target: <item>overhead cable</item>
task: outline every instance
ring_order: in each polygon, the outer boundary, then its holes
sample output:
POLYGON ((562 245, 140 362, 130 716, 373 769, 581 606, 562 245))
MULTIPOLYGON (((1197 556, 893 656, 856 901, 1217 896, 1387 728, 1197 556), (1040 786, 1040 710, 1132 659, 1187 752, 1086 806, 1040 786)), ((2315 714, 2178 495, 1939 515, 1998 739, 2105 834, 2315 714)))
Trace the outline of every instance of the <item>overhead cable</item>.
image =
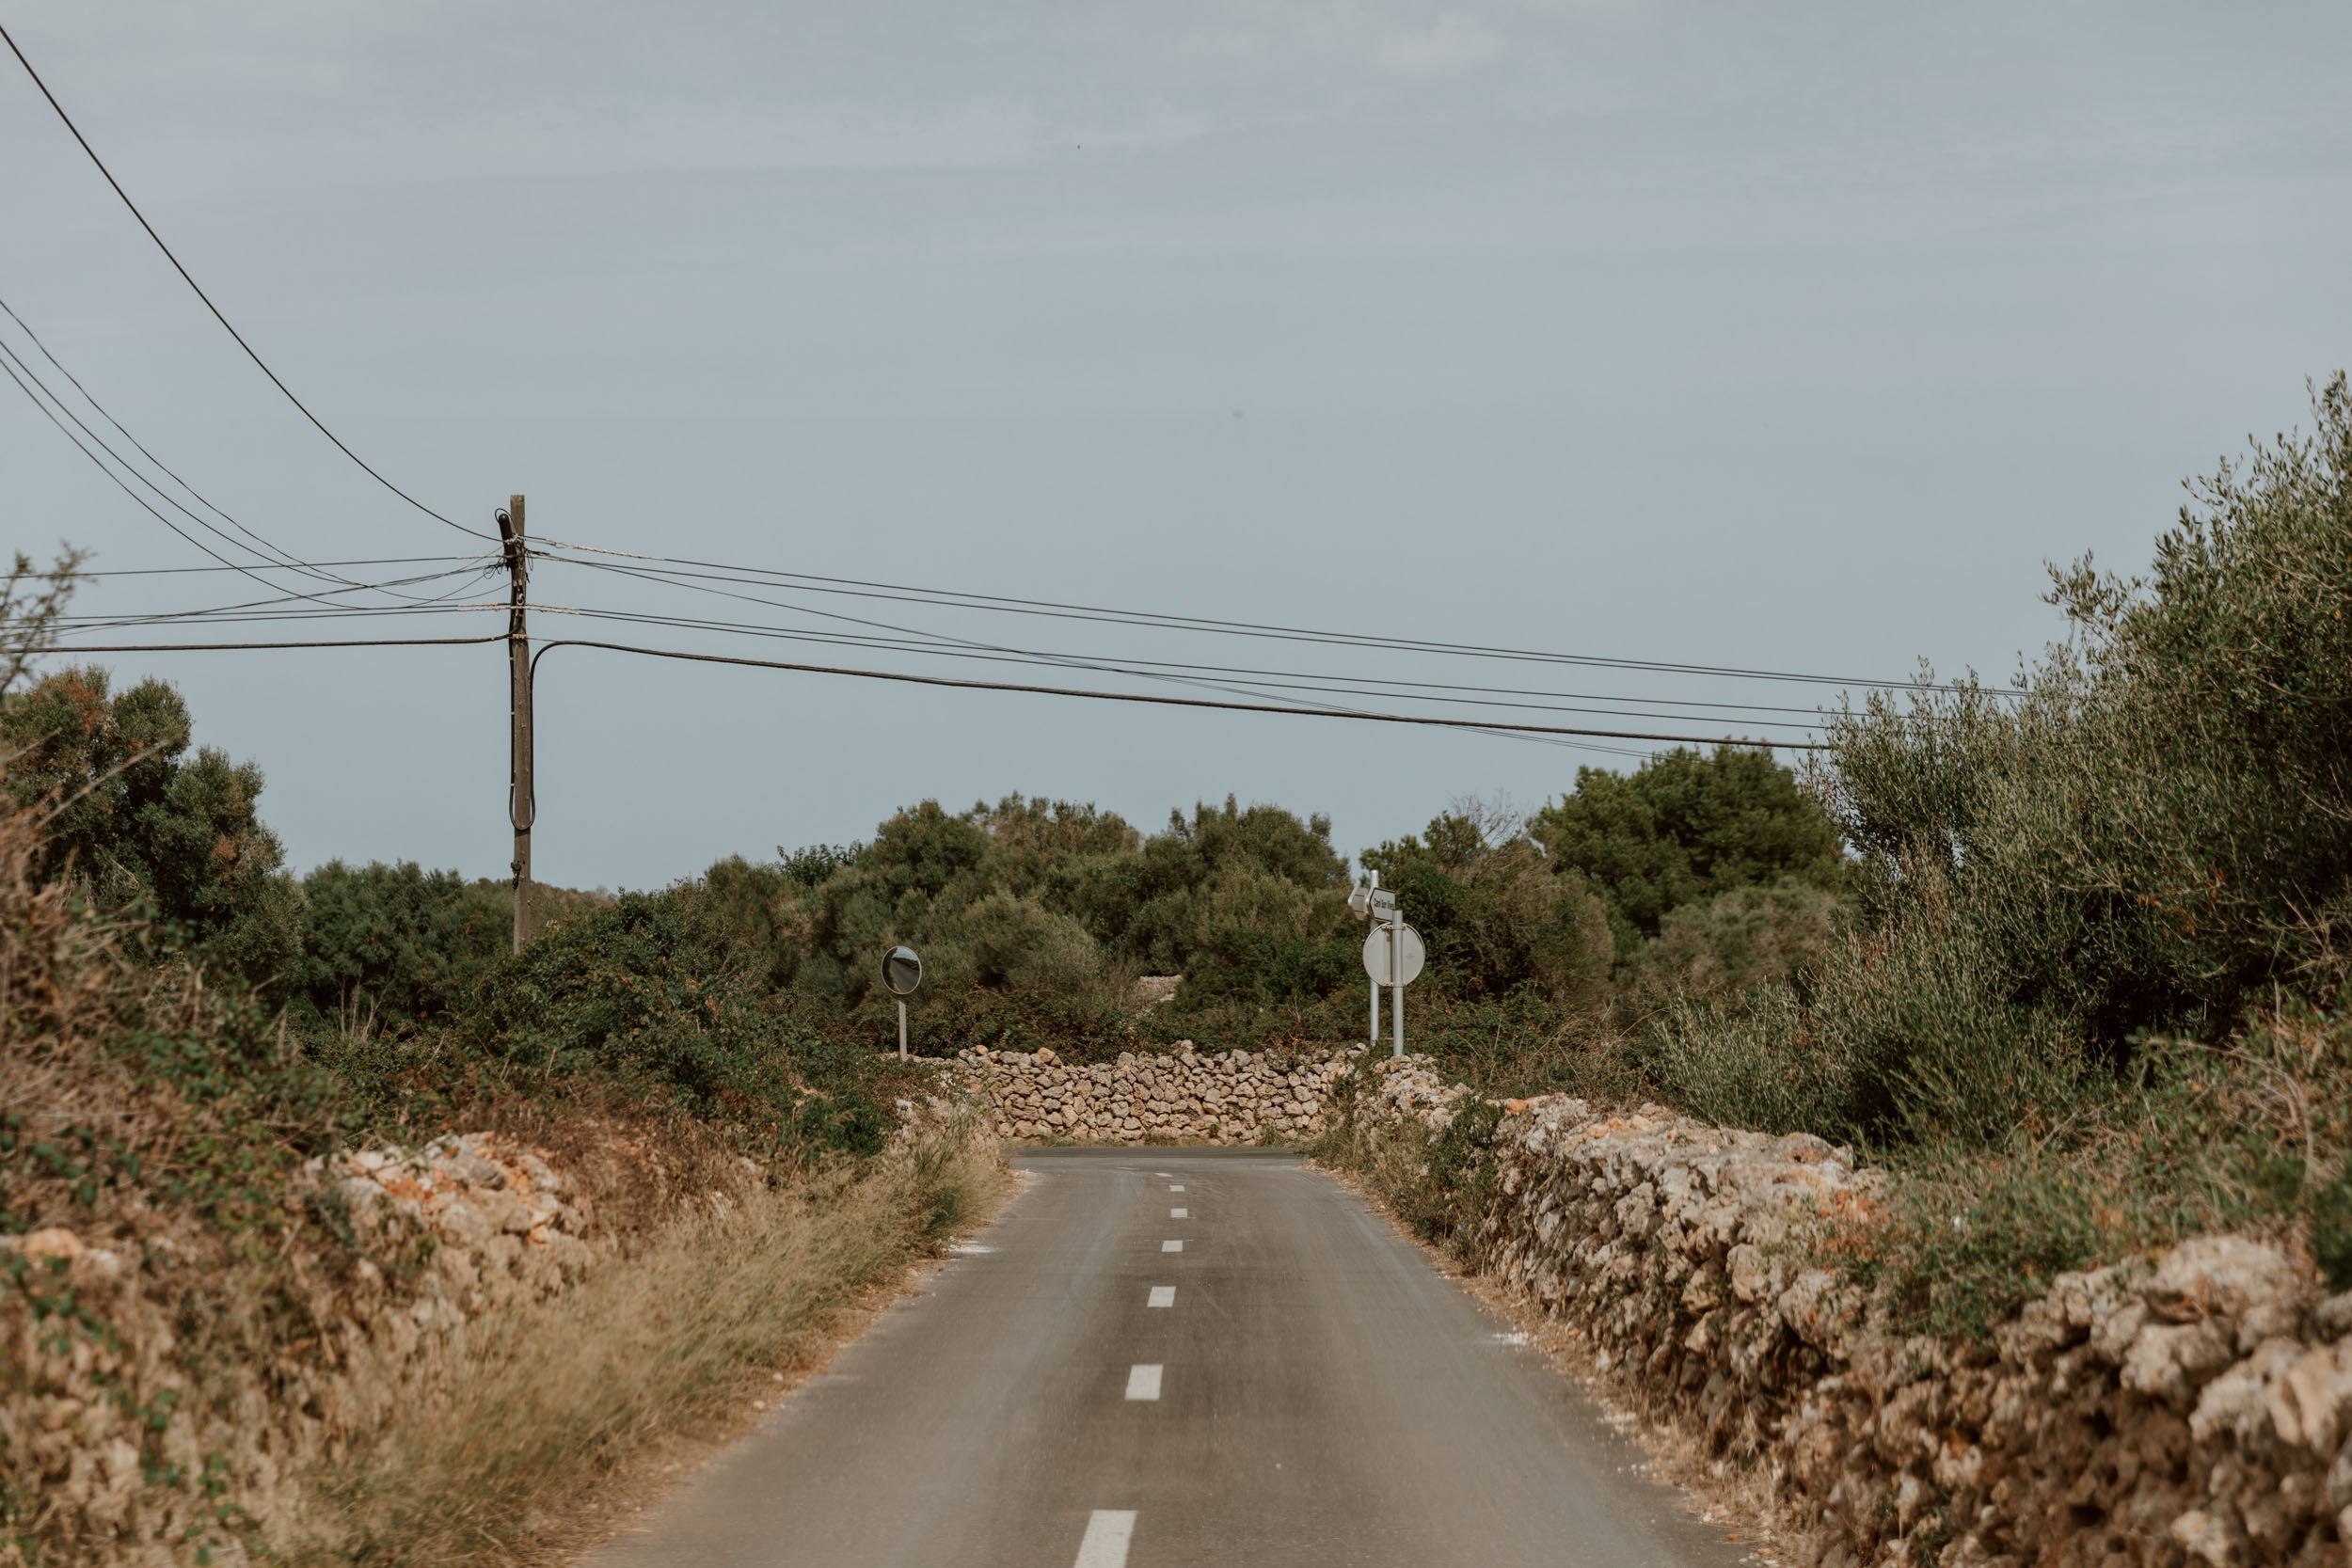
POLYGON ((280 595, 276 597, 186 610, 57 617, 56 624, 79 630, 142 625, 215 623, 287 618, 277 614, 263 616, 252 612, 306 600, 323 607, 319 610, 299 612, 298 619, 316 619, 367 615, 405 615, 448 610, 506 609, 504 600, 475 605, 453 605, 447 601, 469 590, 486 569, 458 569, 395 579, 389 583, 362 583, 350 588, 280 595), (329 602, 334 596, 361 589, 418 585, 451 577, 466 578, 454 588, 436 596, 408 596, 412 602, 393 605, 342 605, 329 602))
POLYGON ((256 575, 249 565, 230 560, 166 515, 135 490, 64 421, 71 419, 100 448, 113 453, 60 400, 55 412, 40 395, 49 389, 26 370, 20 374, 21 362, 0 343, 0 374, 5 374, 87 460, 151 516, 214 561, 230 570, 239 571, 266 587, 278 586, 256 575), (41 393, 35 390, 35 385, 41 386, 41 393))
POLYGON ((229 524, 252 544, 241 544, 177 500, 90 429, 12 348, 0 340, 0 353, 15 363, 79 427, 106 449, 115 463, 181 514, 230 546, 260 557, 262 561, 326 581, 352 584, 352 579, 309 562, 262 535, 211 500, 156 455, 103 404, 3 297, 0 309, 50 364, 97 414, 137 451, 203 508, 229 524))
POLYGON ((373 639, 173 643, 138 643, 74 646, 50 645, 35 651, 38 657, 59 654, 104 653, 262 651, 375 647, 411 647, 477 645, 509 641, 506 633, 464 638, 373 639))
MULTIPOLYGON (((723 573, 748 573, 771 580, 766 585, 802 592, 894 600, 946 607, 1236 636, 1448 656, 1743 679, 1899 690, 1952 690, 1948 684, 1550 652, 1532 649, 1341 632, 1277 624, 1238 621, 926 587, 646 554, 550 540, 540 546, 646 562, 653 571, 666 566, 706 568, 723 573)), ((667 571, 664 576, 691 577, 693 572, 667 571)))
MULTIPOLYGON (((259 575, 259 568, 252 564, 230 560, 176 523, 128 484, 121 476, 58 416, 60 411, 97 446, 119 463, 122 461, 103 440, 93 432, 42 383, 4 344, 0 344, 0 374, 5 374, 87 459, 138 505, 167 528, 219 564, 219 569, 240 573, 263 587, 275 589, 281 586, 259 575), (43 400, 42 392, 57 403, 56 411, 43 400)), ((331 606, 331 594, 373 587, 363 583, 352 583, 345 587, 316 594, 296 590, 286 597, 312 600, 341 610, 353 610, 360 607, 331 606)), ((158 497, 170 503, 170 498, 156 490, 158 497)), ((126 464, 125 468, 135 475, 138 471, 126 464)), ((218 535, 219 531, 203 524, 211 531, 218 535)), ((152 483, 138 476, 153 489, 152 483)), ((185 515, 185 507, 177 507, 185 515)))
MULTIPOLYGON (((589 607, 533 605, 534 611, 629 624, 649 625, 794 641, 928 655, 977 661, 1072 669, 1147 678, 1169 678, 1153 670, 1134 668, 1139 661, 1118 658, 1097 660, 1073 656, 1040 654, 1033 651, 946 646, 928 641, 795 629, 746 623, 589 607)), ((1707 715, 1662 713, 1636 708, 1593 707, 1438 694, 1376 686, 1362 689, 1324 685, 1320 675, 1302 675, 1288 679, 1236 678, 1231 684, 1216 683, 1214 689, 1285 690, 1460 705, 1680 721, 1705 721, 1707 715)), ((1809 731, 1819 726, 1782 720, 1743 719, 1737 722, 1809 731)))
MULTIPOLYGON (((442 563, 483 561, 496 566, 498 558, 480 556, 420 556, 410 557, 348 559, 332 561, 291 562, 275 566, 256 563, 250 571, 291 570, 295 567, 336 568, 362 566, 442 563)), ((76 580, 119 578, 215 574, 225 571, 247 571, 247 567, 216 565, 85 570, 78 569, 59 574, 39 574, 76 580)))
MULTIPOLYGON (((1699 745, 1731 744, 1781 750, 1818 751, 1828 749, 1820 743, 1627 732, 1518 723, 1498 723, 1427 716, 1348 712, 1327 708, 1257 705, 1152 693, 1109 692, 757 659, 576 639, 543 641, 533 655, 532 666, 556 647, 585 647, 660 658, 822 674, 944 688, 1052 696, 1087 700, 1438 727, 1699 745)), ((260 651, 336 648, 485 645, 509 641, 503 633, 469 638, 318 640, 239 642, 130 643, 73 646, 45 645, 39 654, 260 651)))
MULTIPOLYGON (((1009 661, 1119 673, 1199 689, 1249 696, 1257 693, 1243 689, 1259 683, 1246 682, 1239 686, 1198 675, 1175 674, 1107 664, 1077 657, 1004 646, 945 634, 928 632, 692 583, 668 584, 786 610, 791 612, 883 629, 938 646, 913 650, 946 653, 958 648, 981 651, 962 657, 1014 656, 1009 661)), ((633 568, 600 562, 572 562, 659 582, 665 581, 633 568)), ((1540 744, 1562 744, 1541 736, 1511 736, 1515 738, 1540 744)), ((1357 711, 1335 704, 1321 704, 1336 711, 1357 711)), ((1304 688, 1333 692, 1327 688, 1304 688)), ((724 629, 727 624, 711 623, 724 629)))
MULTIPOLYGON (((1415 681, 1318 672, 1306 673, 1259 667, 1241 667, 1109 655, 1121 666, 1236 676, 1264 676, 1291 680, 1310 679, 1380 689, 1384 691, 1403 688, 1441 692, 1464 692, 1486 696, 1518 696, 1549 698, 1571 702, 1600 702, 1621 705, 1613 708, 1560 709, 1597 713, 1622 713, 1631 717, 1670 718, 1675 716, 1643 710, 1659 707, 1688 708, 1744 714, 1777 713, 1818 717, 1820 709, 1785 705, 1762 705, 1556 691, 1549 689, 1415 681)), ((681 581, 668 585, 860 626, 883 629, 935 643, 944 642, 1002 654, 1021 654, 1041 661, 1085 660, 1095 656, 1071 655, 987 643, 815 609, 810 607, 681 581)), ((633 568, 544 554, 541 559, 661 582, 668 580, 633 568)), ((890 640, 847 638, 840 641, 882 646, 892 645, 890 640)))
POLYGON ((58 118, 126 208, 210 312, 276 388, 336 449, 381 485, 412 507, 446 526, 476 537, 490 538, 487 532, 460 524, 421 502, 361 458, 297 397, 215 304, 129 196, 4 25, 0 24, 0 41, 5 41, 58 118))
POLYGON ((780 661, 656 648, 591 640, 559 639, 541 641, 532 657, 533 667, 556 647, 585 647, 660 658, 842 676, 961 689, 989 690, 1088 700, 1461 729, 1648 741, 1704 746, 1724 744, 1804 752, 1827 751, 1825 743, 1612 730, 1414 715, 1346 711, 1329 708, 1251 704, 1155 693, 1114 692, 780 661))

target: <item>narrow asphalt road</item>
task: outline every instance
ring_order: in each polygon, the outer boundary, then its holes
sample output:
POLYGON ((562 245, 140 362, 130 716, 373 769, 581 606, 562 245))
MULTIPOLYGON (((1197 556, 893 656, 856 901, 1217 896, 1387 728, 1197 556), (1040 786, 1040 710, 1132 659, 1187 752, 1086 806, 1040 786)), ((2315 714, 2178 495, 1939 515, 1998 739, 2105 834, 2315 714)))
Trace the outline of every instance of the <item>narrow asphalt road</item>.
POLYGON ((1361 1565, 1365 1568, 1730 1568, 1741 1551, 1677 1511, 1676 1495, 1636 1471, 1641 1456, 1534 1352, 1519 1345, 1351 1193, 1286 1154, 1148 1149, 1024 1151, 1016 1161, 1033 1179, 998 1223, 737 1445, 627 1534, 589 1559, 591 1568, 1178 1568, 1182 1565, 1361 1565))

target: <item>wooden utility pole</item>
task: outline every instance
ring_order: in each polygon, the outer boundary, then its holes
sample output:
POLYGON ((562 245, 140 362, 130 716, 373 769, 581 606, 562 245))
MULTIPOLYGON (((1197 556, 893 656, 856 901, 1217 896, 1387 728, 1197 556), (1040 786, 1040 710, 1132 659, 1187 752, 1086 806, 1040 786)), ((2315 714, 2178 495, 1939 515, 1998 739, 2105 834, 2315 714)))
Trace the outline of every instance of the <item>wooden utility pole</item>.
POLYGON ((520 494, 511 496, 509 509, 499 516, 505 563, 510 575, 510 819, 513 829, 514 918, 513 948, 519 955, 530 934, 531 829, 535 813, 531 665, 527 628, 527 553, 524 541, 525 498, 520 494))

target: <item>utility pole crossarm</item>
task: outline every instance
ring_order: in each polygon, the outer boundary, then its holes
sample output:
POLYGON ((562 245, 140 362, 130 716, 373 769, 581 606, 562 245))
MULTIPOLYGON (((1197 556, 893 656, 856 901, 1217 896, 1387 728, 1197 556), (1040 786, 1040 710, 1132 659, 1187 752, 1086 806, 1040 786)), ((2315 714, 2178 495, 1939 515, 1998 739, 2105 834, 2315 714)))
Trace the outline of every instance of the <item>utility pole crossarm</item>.
POLYGON ((514 921, 512 948, 519 955, 530 933, 531 830, 535 812, 532 755, 532 690, 527 620, 528 551, 525 542, 525 497, 516 493, 498 518, 506 567, 510 575, 510 820, 513 830, 514 921))

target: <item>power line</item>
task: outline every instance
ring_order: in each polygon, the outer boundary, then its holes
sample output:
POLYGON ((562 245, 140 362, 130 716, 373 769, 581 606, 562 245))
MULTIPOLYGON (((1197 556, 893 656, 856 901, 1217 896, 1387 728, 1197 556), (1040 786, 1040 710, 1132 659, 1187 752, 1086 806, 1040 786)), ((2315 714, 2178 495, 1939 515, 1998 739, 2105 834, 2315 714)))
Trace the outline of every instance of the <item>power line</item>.
MULTIPOLYGON (((1165 629, 1470 657, 1721 677, 1898 690, 1956 690, 1947 683, 1887 680, 1798 672, 1549 652, 1540 650, 1341 632, 1275 624, 1239 621, 914 586, 617 550, 560 541, 546 541, 551 546, 651 563, 663 578, 691 578, 694 572, 662 570, 663 566, 696 567, 784 580, 764 584, 797 592, 818 593, 1064 619, 1096 621, 1165 629)), ((714 580, 743 581, 739 577, 723 577, 714 580)))
POLYGON ((489 538, 488 534, 458 523, 417 500, 361 458, 332 432, 289 388, 250 345, 195 279, 123 188, 4 25, 0 24, 0 41, 5 41, 52 108, 132 215, 211 313, 276 388, 341 452, 384 487, 417 510, 453 529, 477 537, 489 538))
MULTIPOLYGON (((246 526, 206 499, 167 465, 158 458, 93 395, 70 368, 65 365, 5 298, 0 296, 0 308, 48 362, 69 382, 87 403, 138 451, 201 505, 237 529, 263 549, 253 553, 262 554, 263 559, 281 563, 294 562, 293 555, 246 526)), ((29 375, 36 373, 10 351, 7 352, 29 375)), ((53 389, 44 387, 54 401, 64 406, 53 389)), ((119 454, 115 454, 118 464, 129 467, 119 454)), ((6 345, 0 343, 0 351, 6 351, 6 345)), ((151 483, 150 488, 163 493, 151 483)))
MULTIPOLYGON (((322 562, 307 562, 254 565, 250 571, 292 570, 298 566, 323 568, 413 564, 426 564, 485 561, 486 569, 496 566, 496 558, 476 556, 422 556, 415 557, 350 559, 322 562)), ((124 568, 74 571, 54 575, 75 580, 117 578, 189 575, 249 570, 246 566, 226 565, 148 568, 124 568)))
POLYGON ((342 611, 328 610, 263 611, 246 614, 215 614, 193 617, 130 618, 100 618, 68 625, 66 630, 76 635, 131 626, 197 626, 280 625, 309 622, 345 622, 358 619, 404 618, 487 613, 505 607, 484 604, 412 607, 349 607, 342 611))
MULTIPOLYGON (((1251 697, 1258 693, 1243 689, 1263 683, 1243 681, 1238 687, 1223 681, 1108 664, 1074 656, 1009 647, 882 623, 691 583, 678 583, 693 591, 771 606, 803 614, 900 633, 927 643, 983 651, 960 657, 986 657, 990 655, 1012 656, 1007 661, 1111 673, 1251 697)), ((789 636, 782 628, 743 626, 739 624, 709 623, 716 629, 736 629, 750 634, 789 636)), ((593 562, 572 562, 659 582, 664 580, 628 567, 593 562)), ((1539 736, 1510 736, 1537 744, 1558 745, 1562 742, 1539 736)), ((1357 695, 1328 687, 1299 687, 1336 695, 1357 695)), ((914 647, 916 652, 946 653, 947 646, 914 647)), ((1317 705, 1342 712, 1359 711, 1331 704, 1317 705)), ((856 640, 877 645, 890 645, 887 640, 856 640)))
MULTIPOLYGON (((1554 712, 1586 712, 1612 717, 1638 717, 1642 720, 1690 720, 1707 715, 1665 715, 1661 712, 1645 712, 1638 707, 1580 707, 1576 705, 1552 705, 1549 703, 1514 703, 1478 696, 1427 696, 1422 691, 1397 691, 1367 677, 1343 677, 1370 689, 1366 692, 1322 683, 1322 674, 1302 674, 1292 670, 1232 670, 1230 665, 1191 665, 1154 658, 1118 658, 1118 664, 1069 654, 1048 654, 1039 649, 1012 649, 1009 646, 927 632, 890 623, 814 609, 778 599, 769 599, 694 583, 672 583, 676 588, 691 588, 695 593, 705 593, 801 613, 898 632, 923 640, 920 645, 881 637, 831 637, 723 621, 703 621, 699 618, 660 618, 656 616, 629 616, 626 613, 609 613, 603 618, 633 618, 675 626, 694 626, 711 630, 730 630, 746 635, 766 635, 802 641, 835 641, 851 646, 884 646, 900 651, 979 658, 990 663, 1037 663, 1155 679, 1202 689, 1206 691, 1234 691, 1242 696, 1259 696, 1259 689, 1280 689, 1284 691, 1320 691, 1336 696, 1385 696, 1392 701, 1415 701, 1419 703, 1454 703, 1464 707, 1529 707, 1554 712), (1165 674, 1165 670, 1191 670, 1216 674, 1242 674, 1235 684, 1178 674, 1165 674), (960 649, 987 649, 981 654, 950 654, 942 646, 925 646, 921 644, 952 644, 960 649), (1271 674, 1279 679, 1246 679, 1251 674, 1271 674), (990 658, 992 653, 1006 658, 990 658)), ((575 566, 593 566, 600 571, 613 571, 629 576, 644 576, 645 580, 662 580, 627 566, 615 566, 598 562, 568 562, 575 566)), ((1766 724, 1776 729, 1814 729, 1814 724, 1792 724, 1785 720, 1747 720, 1752 724, 1766 724)), ((1437 689, 1436 682, 1397 682, 1437 689)), ((1326 706, 1350 713, 1329 702, 1326 706)), ((1677 703, 1694 708, 1699 703, 1677 703)), ((574 613, 596 613, 592 611, 570 611, 574 613)), ((1533 696, 1551 696, 1549 692, 1533 696)))
MULTIPOLYGON (((920 654, 975 661, 1082 670, 1092 673, 1183 681, 1179 678, 1114 662, 980 645, 946 646, 897 639, 796 630, 784 627, 594 607, 538 604, 539 611, 592 620, 749 636, 801 642, 920 654)), ((438 613, 485 613, 506 608, 498 602, 432 606, 328 606, 324 610, 271 610, 284 598, 139 616, 67 618, 61 623, 72 633, 110 630, 124 626, 170 624, 239 625, 438 613)), ((1700 717, 1622 708, 1587 708, 1559 705, 1499 702, 1379 688, 1360 690, 1316 684, 1320 677, 1303 673, 1298 680, 1241 680, 1232 685, 1201 681, 1181 682, 1251 697, 1263 690, 1319 692, 1329 695, 1641 719, 1685 719, 1700 717)), ((1461 719, 1459 726, 1541 741, 1546 728, 1461 719)), ((1314 710, 1343 716, 1376 717, 1359 709, 1320 704, 1314 710)), ((1787 721, 1749 720, 1750 723, 1772 727, 1811 729, 1787 721)))
MULTIPOLYGON (((651 625, 688 630, 730 630, 789 641, 928 653, 983 661, 1076 669, 1109 674, 1141 674, 1146 678, 1173 679, 1107 664, 963 652, 954 649, 914 646, 889 640, 793 631, 626 611, 543 604, 532 607, 544 612, 639 626, 651 625)), ((245 607, 228 606, 195 611, 162 612, 149 617, 60 619, 67 636, 154 625, 249 625, 388 616, 401 618, 432 613, 487 613, 507 608, 501 604, 486 603, 433 607, 378 606, 329 607, 326 610, 256 610, 237 614, 245 607)), ((1577 745, 1578 749, 1607 751, 1614 749, 1564 741, 1526 726, 1486 725, 1465 720, 1463 725, 1496 736, 1548 745, 1577 745)), ((1337 716, 1374 717, 1362 709, 1320 704, 1316 709, 1337 716)), ((56 647, 68 652, 104 651, 102 645, 62 641, 56 647)), ((1238 689, 1210 682, 1181 682, 1209 689, 1232 691, 1238 689)), ((1403 693, 1378 692, 1370 695, 1400 696, 1408 701, 1444 701, 1403 693)), ((1367 694, 1349 691, 1336 694, 1356 696, 1367 694)), ((262 606, 284 601, 256 601, 262 606)))
POLYGON ((506 642, 503 633, 480 637, 459 638, 383 639, 86 645, 52 645, 36 650, 36 657, 49 657, 61 654, 158 652, 205 652, 389 647, 453 646, 506 642))
MULTIPOLYGON (((787 629, 636 612, 541 606, 557 613, 638 625, 656 625, 691 630, 712 630, 783 640, 928 654, 939 657, 1125 675, 1245 696, 1256 696, 1263 682, 1228 683, 1132 669, 1122 665, 1056 655, 1025 656, 1017 651, 983 652, 991 645, 941 646, 899 640, 792 631, 787 629)), ((1400 696, 1408 701, 1461 701, 1387 692, 1368 693, 1300 683, 1283 689, 1355 697, 1367 695, 1400 696)), ((1489 727, 1481 731, 1500 737, 1548 745, 1572 744, 1549 736, 1489 727)), ((1367 716, 1362 709, 1327 703, 1313 705, 1335 715, 1367 716)))
MULTIPOLYGON (((1558 710, 1623 714, 1629 717, 1672 718, 1676 716, 1626 707, 1627 703, 1681 708, 1726 710, 1741 713, 1785 713, 1818 717, 1819 709, 1782 705, 1755 705, 1554 691, 1542 689, 1416 681, 1147 658, 1112 654, 1124 673, 1148 674, 1152 669, 1239 676, 1267 676, 1284 680, 1331 681, 1377 689, 1384 694, 1406 694, 1392 689, 1411 688, 1442 692, 1468 692, 1485 696, 1521 696, 1620 704, 1613 708, 1565 708, 1558 710)), ((665 585, 897 633, 930 643, 948 643, 999 654, 1023 656, 1025 662, 1068 662, 1080 667, 1100 667, 1088 662, 1097 656, 1073 655, 983 642, 728 591, 691 582, 677 582, 632 568, 559 557, 544 557, 563 563, 629 576, 665 585)), ((810 641, 842 641, 856 645, 896 646, 890 639, 821 639, 810 634, 810 641)), ((751 629, 744 624, 684 619, 723 629, 751 629)), ((759 628, 786 636, 783 628, 759 628)), ((1244 685, 1264 684, 1244 679, 1244 685)))
MULTIPOLYGON (((946 688, 1295 717, 1311 717, 1444 728, 1708 746, 1723 744, 1809 752, 1830 749, 1821 743, 1608 730, 1244 703, 1152 693, 1113 692, 751 658, 578 639, 543 641, 533 655, 532 666, 556 647, 584 647, 653 657, 946 688)), ((42 647, 38 654, 259 651, 372 647, 485 645, 509 641, 504 633, 468 638, 320 640, 230 642, 140 643, 42 647)))
MULTIPOLYGON (((174 522, 132 487, 64 421, 69 419, 97 447, 144 483, 162 499, 230 545, 234 543, 173 500, 127 463, 68 407, 5 343, 0 343, 0 374, 5 374, 87 459, 152 517, 217 563, 220 569, 237 572, 270 589, 280 586, 258 575, 257 567, 230 560, 174 522), (42 401, 45 392, 50 402, 42 401)), ((328 596, 297 590, 286 597, 308 599, 326 604, 328 596)), ((347 588, 329 591, 339 593, 373 586, 353 582, 347 588)), ((362 607, 335 606, 340 610, 355 610, 362 607)))
POLYGON ((352 579, 315 566, 262 535, 211 500, 157 456, 102 403, 3 297, 0 309, 58 373, 62 374, 85 402, 139 453, 200 505, 254 543, 242 545, 172 498, 90 429, 11 347, 0 341, 0 349, 93 439, 100 442, 119 466, 181 514, 232 546, 261 557, 264 561, 324 580, 352 585, 352 579))
POLYGON ((292 594, 270 598, 188 610, 57 617, 56 623, 80 631, 125 626, 198 623, 214 624, 269 619, 329 619, 363 615, 407 615, 496 608, 484 605, 449 605, 446 601, 468 590, 485 572, 462 568, 399 578, 385 584, 356 584, 352 588, 326 590, 324 594, 292 594), (339 605, 326 602, 334 595, 361 589, 421 584, 451 577, 467 578, 455 588, 436 596, 411 597, 411 603, 395 605, 339 605), (323 606, 318 611, 302 611, 294 616, 247 613, 303 600, 323 606))
POLYGON ((1830 749, 1823 743, 1621 731, 1399 714, 1355 712, 1329 708, 1251 704, 1152 693, 1112 692, 749 658, 740 657, 653 648, 591 640, 561 639, 543 641, 533 657, 533 665, 556 647, 577 646, 656 657, 859 678, 962 689, 989 690, 1089 700, 1463 729, 1648 741, 1706 746, 1731 744, 1782 750, 1814 752, 1830 749))
MULTIPOLYGON (((759 625, 617 610, 538 604, 534 610, 591 619, 770 638, 777 640, 919 654, 977 661, 1074 669, 1147 678, 1182 679, 1134 666, 1153 661, 1116 659, 1103 660, 977 644, 956 647, 906 640, 799 630, 759 625)), ((1189 682, 1215 689, 1254 689, 1320 692, 1325 694, 1636 719, 1704 721, 1708 715, 1661 713, 1635 708, 1605 708, 1430 694, 1372 684, 1362 689, 1320 684, 1326 677, 1306 673, 1266 672, 1288 679, 1237 679, 1232 683, 1189 682)), ((1751 719, 1740 721, 1765 726, 1811 730, 1819 726, 1782 720, 1751 719)))
MULTIPOLYGON (((49 388, 27 370, 22 375, 16 367, 22 363, 0 343, 0 374, 6 374, 77 450, 143 509, 172 531, 225 568, 243 573, 264 586, 277 586, 257 576, 248 566, 230 560, 179 526, 135 491, 65 423, 66 419, 81 423, 52 391, 48 395, 66 418, 60 418, 34 388, 39 385, 44 393, 49 388)), ((92 434, 89 438, 103 449, 105 444, 92 434)))

